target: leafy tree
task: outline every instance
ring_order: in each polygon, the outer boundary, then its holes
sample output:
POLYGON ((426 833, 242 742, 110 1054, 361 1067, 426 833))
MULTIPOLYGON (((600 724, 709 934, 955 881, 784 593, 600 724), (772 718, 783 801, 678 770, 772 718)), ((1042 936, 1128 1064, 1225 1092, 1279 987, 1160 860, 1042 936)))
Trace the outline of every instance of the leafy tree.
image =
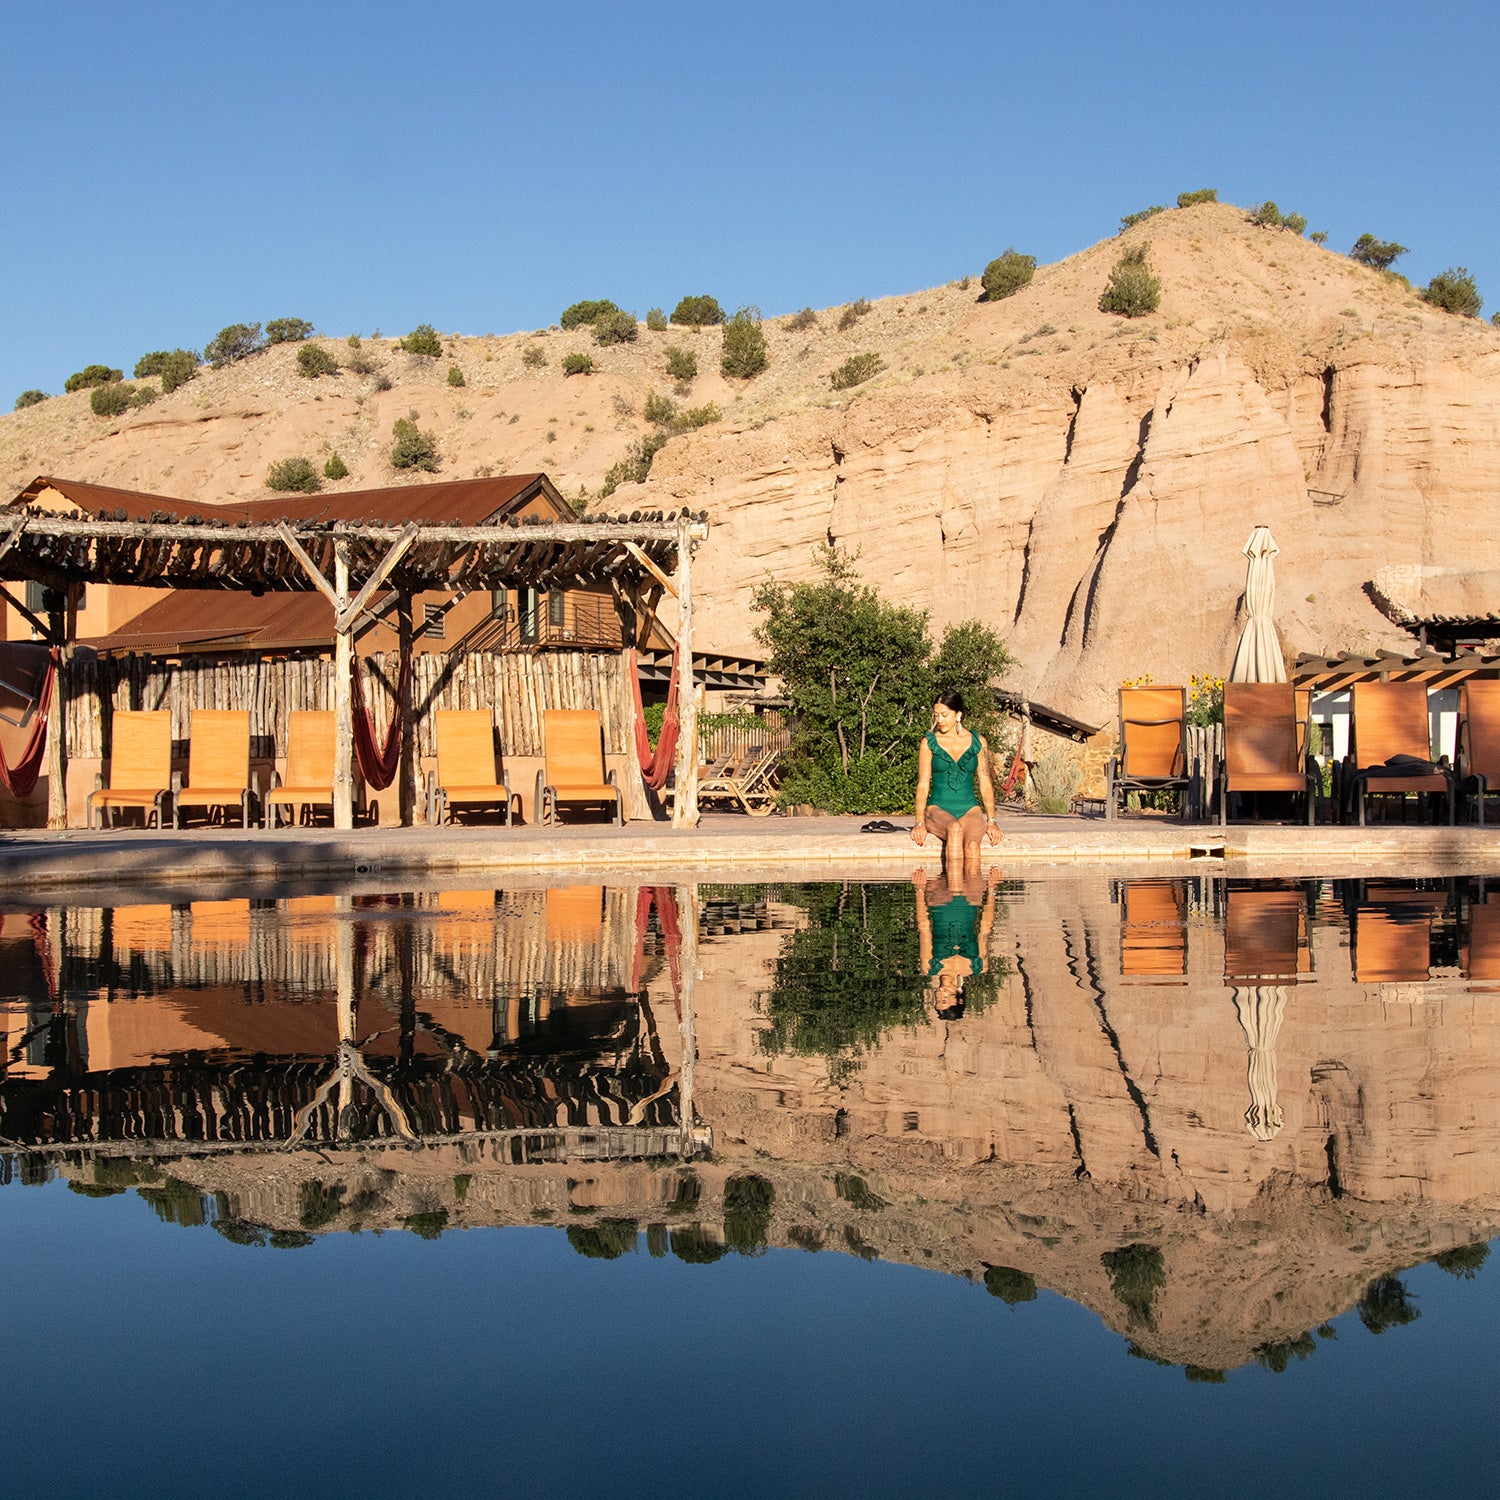
POLYGON ((672 1255, 687 1264, 712 1264, 723 1258, 728 1252, 727 1247, 721 1244, 701 1225, 694 1224, 670 1230, 670 1246, 672 1255))
POLYGON ((1321 247, 1327 242, 1329 232, 1325 230, 1313 231, 1308 237, 1313 243, 1321 247))
POLYGON ((665 331, 668 327, 668 322, 665 312, 660 308, 654 307, 649 309, 646 318, 646 326, 649 331, 665 331))
POLYGON ((299 342, 308 338, 313 332, 313 325, 307 320, 296 318, 281 318, 268 321, 265 326, 266 342, 272 345, 287 342, 299 342))
POLYGON ((717 299, 708 294, 683 296, 670 316, 670 323, 689 327, 715 326, 726 322, 726 316, 717 299))
POLYGON ((460 367, 456 364, 451 364, 447 376, 447 383, 450 387, 459 388, 466 386, 466 380, 460 367))
POLYGON ((766 1248, 772 1209, 776 1195, 774 1184, 769 1179, 754 1173, 742 1172, 731 1176, 724 1185, 724 1236, 727 1247, 741 1255, 752 1256, 763 1254, 766 1248))
POLYGON ((831 387, 835 390, 849 389, 870 379, 884 367, 884 362, 877 353, 869 352, 851 356, 829 374, 831 387))
POLYGON ((1350 258, 1358 263, 1380 271, 1388 270, 1397 258, 1407 253, 1408 248, 1393 241, 1389 242, 1379 240, 1369 233, 1363 233, 1351 248, 1350 258))
POLYGON ((1490 1247, 1486 1242, 1478 1242, 1443 1252, 1434 1257, 1434 1264, 1446 1273, 1460 1279, 1473 1279, 1487 1259, 1490 1247))
POLYGON ((568 1242, 577 1253, 587 1258, 611 1260, 636 1253, 639 1234, 639 1224, 633 1219, 601 1219, 587 1225, 569 1226, 566 1231, 568 1242))
POLYGON ((565 355, 562 364, 564 376, 593 373, 594 365, 590 355, 580 352, 574 352, 565 355))
POLYGON ((69 376, 65 382, 65 392, 70 393, 120 381, 123 377, 123 371, 100 364, 92 364, 69 376))
POLYGON ((316 493, 321 487, 321 482, 312 461, 305 457, 299 456, 285 459, 272 464, 268 470, 265 481, 267 488, 277 492, 304 493, 316 493))
POLYGON ((1131 1326, 1154 1326, 1153 1302, 1156 1294, 1166 1282, 1162 1253, 1158 1247, 1136 1243, 1103 1253, 1100 1259, 1110 1278, 1112 1290, 1118 1301, 1127 1309, 1131 1326))
POLYGON ((37 404, 48 399, 47 394, 38 389, 31 389, 22 392, 16 399, 13 410, 20 410, 37 404))
POLYGON ((986 1267, 984 1282, 987 1291, 1012 1306, 1035 1300, 1038 1294, 1035 1280, 1030 1274, 1008 1267, 986 1267))
POLYGON ((731 378, 749 379, 765 370, 768 363, 768 352, 759 309, 751 305, 740 308, 724 326, 722 338, 721 371, 724 376, 731 378))
POLYGON ((1398 1275, 1386 1275, 1370 1283, 1364 1295, 1357 1304, 1357 1311, 1361 1321, 1372 1334, 1380 1335, 1390 1327, 1403 1326, 1417 1320, 1421 1313, 1412 1303, 1409 1293, 1398 1275))
POLYGON ((1152 205, 1145 209, 1121 217, 1119 233, 1123 233, 1150 218, 1166 211, 1165 205, 1152 205))
POLYGON ((440 357, 443 351, 441 340, 432 326, 424 323, 418 326, 399 342, 399 346, 408 353, 434 359, 440 357))
POLYGON ((139 362, 135 372, 138 378, 146 374, 159 374, 163 394, 169 394, 195 377, 200 360, 196 352, 180 348, 146 357, 156 363, 156 368, 144 371, 140 368, 146 361, 139 362))
POLYGON ((676 346, 668 346, 666 353, 665 368, 668 375, 679 381, 688 382, 696 378, 698 371, 696 356, 693 351, 676 346))
POLYGON ((1217 202, 1217 190, 1210 188, 1180 193, 1177 198, 1177 208, 1183 208, 1190 207, 1200 203, 1217 202))
POLYGON ((873 588, 859 581, 850 555, 830 547, 818 554, 818 580, 791 584, 769 579, 754 592, 753 606, 763 617, 756 627, 757 638, 767 650, 770 669, 784 680, 794 725, 783 796, 839 811, 890 811, 911 808, 915 785, 918 746, 938 690, 956 689, 980 712, 992 701, 991 684, 1011 661, 991 632, 975 621, 949 628, 935 657, 926 612, 887 604, 873 588))
POLYGON ((323 466, 323 476, 333 482, 347 477, 349 469, 336 450, 330 456, 323 466))
POLYGON ((444 1208, 437 1209, 405 1216, 401 1220, 403 1227, 421 1238, 434 1241, 440 1238, 449 1223, 449 1212, 444 1208))
POLYGON ((313 379, 326 375, 336 374, 340 367, 336 358, 319 344, 304 343, 297 353, 295 362, 299 373, 307 378, 313 379))
POLYGON ((1156 311, 1159 306, 1161 286, 1159 279, 1151 272, 1147 259, 1147 245, 1141 244, 1126 250, 1112 270, 1105 290, 1098 303, 1100 310, 1128 317, 1138 317, 1156 311))
POLYGON ((1252 209, 1251 214, 1252 222, 1262 227, 1280 227, 1284 222, 1282 214, 1274 200, 1267 200, 1252 209))
POLYGON ((1025 255, 1010 247, 987 265, 981 277, 984 300, 992 302, 1001 300, 1019 291, 1033 279, 1037 262, 1035 256, 1025 255))
POLYGON ((635 341, 638 337, 638 324, 632 314, 616 309, 599 317, 594 323, 594 334, 597 343, 602 346, 635 341))
POLYGON ((559 321, 562 329, 569 330, 584 325, 595 325, 601 317, 620 311, 615 304, 607 299, 581 301, 571 305, 562 312, 559 321))
POLYGON ((220 368, 249 356, 264 347, 260 323, 239 323, 226 326, 207 343, 204 350, 204 358, 213 368, 220 368))
POLYGON ((1298 213, 1292 213, 1284 216, 1282 222, 1284 227, 1299 237, 1305 232, 1308 221, 1305 216, 1298 213))
POLYGON ((1432 278, 1427 287, 1421 294, 1425 301, 1446 311, 1464 316, 1477 317, 1482 306, 1482 298, 1472 275, 1463 267, 1451 267, 1432 278))
POLYGON ((393 445, 390 455, 391 466, 400 469, 415 469, 435 473, 439 467, 439 457, 436 437, 433 431, 420 431, 417 425, 415 411, 407 418, 398 418, 393 425, 393 445))

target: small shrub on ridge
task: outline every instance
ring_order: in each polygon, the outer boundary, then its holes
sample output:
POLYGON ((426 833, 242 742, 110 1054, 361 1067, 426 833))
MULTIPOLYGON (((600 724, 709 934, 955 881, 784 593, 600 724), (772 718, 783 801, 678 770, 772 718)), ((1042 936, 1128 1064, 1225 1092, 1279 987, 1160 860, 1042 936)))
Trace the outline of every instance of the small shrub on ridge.
POLYGON ((846 331, 854 326, 857 322, 871 311, 871 304, 862 296, 843 308, 837 327, 839 331, 846 331))
POLYGON ((833 390, 849 389, 870 379, 884 367, 884 362, 877 353, 865 352, 848 358, 828 376, 833 390))
POLYGON ((1037 262, 1036 257, 1019 253, 1012 247, 987 265, 981 277, 985 300, 994 302, 1014 294, 1032 281, 1037 262))
POLYGON ((310 337, 313 331, 313 325, 307 320, 296 318, 281 318, 268 321, 264 327, 266 342, 271 345, 288 342, 300 342, 310 337))
POLYGON ((601 316, 594 324, 594 335, 597 343, 602 346, 634 341, 638 338, 638 324, 632 314, 616 309, 601 316))
POLYGON ((574 352, 566 355, 562 362, 562 369, 565 377, 575 375, 592 373, 594 368, 592 357, 585 353, 579 352, 574 352))
POLYGON ((1279 227, 1284 223, 1283 218, 1278 206, 1273 200, 1267 200, 1251 209, 1251 221, 1259 226, 1268 228, 1279 227))
POLYGON ((297 353, 295 361, 299 374, 310 379, 336 374, 340 367, 336 358, 328 351, 320 345, 304 343, 297 353))
POLYGON ((1151 272, 1146 258, 1147 246, 1142 244, 1125 251, 1112 270, 1106 288, 1097 305, 1101 311, 1134 318, 1156 311, 1159 305, 1161 288, 1159 279, 1151 272))
POLYGON ((545 350, 539 345, 530 345, 523 351, 522 360, 523 364, 530 368, 541 368, 546 366, 547 358, 545 350))
POLYGON ((1420 295, 1429 304, 1458 315, 1477 317, 1482 306, 1482 298, 1473 277, 1465 267, 1451 267, 1432 278, 1420 295))
POLYGON ((21 410, 39 403, 48 399, 47 394, 38 389, 31 389, 22 392, 16 399, 13 410, 21 410))
POLYGON ((1217 202, 1217 190, 1210 188, 1206 188, 1178 194, 1177 207, 1184 208, 1207 202, 1217 202))
POLYGON ((131 407, 135 390, 133 386, 117 380, 92 387, 90 394, 90 408, 95 415, 101 417, 112 417, 120 415, 131 407))
POLYGON ((804 308, 789 318, 785 326, 788 331, 795 332, 805 331, 818 323, 817 315, 810 306, 804 308))
POLYGON ((696 378, 698 371, 696 356, 693 351, 676 346, 669 346, 666 351, 665 372, 675 380, 689 382, 696 378))
POLYGON ((1138 224, 1156 215, 1166 211, 1165 205, 1152 205, 1145 209, 1121 217, 1119 233, 1123 233, 1138 224))
POLYGON ((677 412, 676 404, 668 397, 652 391, 647 395, 642 412, 646 420, 654 425, 669 426, 677 412))
POLYGON ((1305 216, 1298 213, 1293 213, 1283 216, 1283 227, 1299 237, 1305 233, 1308 221, 1305 216))
POLYGON ((64 389, 69 393, 100 386, 123 380, 123 371, 100 364, 92 364, 69 376, 65 382, 64 389))
POLYGON ((414 412, 409 418, 397 418, 392 428, 394 441, 390 456, 392 466, 399 469, 415 469, 436 473, 439 466, 439 457, 435 432, 419 430, 414 412))
POLYGON ((457 388, 466 386, 466 380, 460 367, 456 364, 451 364, 447 374, 447 384, 451 387, 457 388))
POLYGON ((334 451, 323 465, 323 476, 331 481, 336 481, 347 477, 349 470, 338 452, 334 451))
POLYGON ((670 323, 693 327, 714 326, 725 323, 726 318, 722 308, 713 296, 705 294, 683 296, 671 314, 670 323))
POLYGON ((605 299, 580 301, 567 307, 560 316, 559 322, 562 329, 568 331, 585 324, 595 325, 603 316, 620 311, 612 301, 605 299))
POLYGON ((1350 258, 1358 263, 1380 271, 1389 270, 1395 260, 1406 253, 1408 248, 1397 243, 1378 240, 1372 234, 1364 233, 1357 240, 1349 253, 1350 258))
POLYGON ((654 307, 649 309, 645 319, 647 330, 657 332, 664 331, 669 327, 667 318, 663 310, 659 308, 654 307))
POLYGON ((193 351, 177 349, 171 351, 156 351, 143 356, 136 364, 134 374, 137 379, 155 375, 160 377, 162 393, 168 394, 187 382, 197 373, 198 357, 193 351))
POLYGON ((439 358, 443 352, 440 338, 431 324, 421 324, 399 342, 399 346, 408 353, 428 358, 439 358))
POLYGON ((266 487, 276 492, 293 493, 316 493, 321 487, 321 482, 311 460, 302 456, 285 459, 271 465, 267 472, 265 481, 266 487))
POLYGON ((260 323, 226 325, 204 348, 204 357, 213 368, 220 368, 249 356, 263 347, 260 323))
POLYGON ((765 370, 768 364, 768 353, 759 310, 751 305, 739 309, 724 326, 721 360, 721 371, 726 377, 749 379, 765 370))

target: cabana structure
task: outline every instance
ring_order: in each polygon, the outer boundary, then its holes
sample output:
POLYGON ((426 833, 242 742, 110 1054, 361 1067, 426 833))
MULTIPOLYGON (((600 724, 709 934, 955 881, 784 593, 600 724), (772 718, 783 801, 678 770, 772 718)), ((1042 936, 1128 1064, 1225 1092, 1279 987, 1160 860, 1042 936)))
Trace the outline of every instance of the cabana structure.
MULTIPOLYGON (((679 609, 674 652, 682 696, 674 823, 696 823, 696 702, 693 683, 691 556, 708 531, 706 515, 649 513, 549 521, 505 515, 466 525, 438 519, 453 490, 490 481, 402 488, 406 521, 362 520, 360 491, 330 497, 318 517, 292 502, 258 502, 248 507, 194 507, 160 497, 131 495, 131 504, 107 504, 122 493, 39 477, 0 518, 0 595, 50 644, 63 667, 48 740, 49 826, 65 826, 67 664, 76 646, 79 602, 88 586, 183 591, 228 591, 257 600, 269 595, 320 596, 332 609, 333 701, 337 747, 334 788, 334 826, 352 827, 355 718, 354 636, 375 614, 394 615, 401 660, 409 661, 415 638, 411 601, 425 593, 461 599, 476 592, 513 590, 533 600, 552 591, 587 590, 608 598, 619 616, 621 643, 646 645, 661 594, 674 593, 679 609), (72 513, 41 509, 34 501, 49 488, 72 503, 72 513), (6 584, 35 584, 36 608, 6 584)), ((410 720, 405 673, 396 684, 396 713, 410 720)), ((364 492, 369 510, 389 509, 387 492, 364 492)), ((415 789, 402 802, 415 804, 415 789)))

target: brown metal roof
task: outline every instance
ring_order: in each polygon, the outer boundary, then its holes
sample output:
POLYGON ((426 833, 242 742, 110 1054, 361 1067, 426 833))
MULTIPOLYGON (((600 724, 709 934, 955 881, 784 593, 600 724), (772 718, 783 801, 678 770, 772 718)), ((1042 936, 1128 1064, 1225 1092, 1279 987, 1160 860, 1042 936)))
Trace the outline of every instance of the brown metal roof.
POLYGON ((148 520, 154 515, 181 518, 196 516, 228 522, 247 521, 363 522, 400 525, 410 520, 432 525, 475 525, 510 515, 535 498, 545 498, 560 519, 572 520, 573 511, 544 473, 532 473, 306 495, 286 495, 250 501, 215 504, 122 489, 52 476, 38 476, 17 495, 7 509, 20 509, 35 503, 44 490, 52 489, 94 516, 122 512, 125 519, 148 520))
POLYGON ((243 592, 230 595, 183 590, 174 592, 142 611, 111 634, 84 642, 102 652, 174 654, 183 650, 290 650, 331 646, 335 636, 333 605, 321 593, 268 593, 259 597, 243 592))

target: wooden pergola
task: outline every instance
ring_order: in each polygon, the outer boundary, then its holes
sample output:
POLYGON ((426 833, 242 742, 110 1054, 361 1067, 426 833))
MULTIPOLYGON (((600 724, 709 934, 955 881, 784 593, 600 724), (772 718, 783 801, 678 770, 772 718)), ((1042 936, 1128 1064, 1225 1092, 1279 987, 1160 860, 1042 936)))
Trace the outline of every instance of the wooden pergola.
MULTIPOLYGON (((51 643, 68 654, 76 637, 77 602, 87 584, 251 592, 318 590, 329 600, 334 612, 334 702, 338 751, 335 774, 334 825, 347 830, 353 823, 353 634, 380 594, 394 592, 401 651, 411 652, 413 596, 425 592, 462 593, 504 587, 608 586, 638 641, 664 590, 676 596, 680 613, 675 646, 682 702, 673 823, 697 824, 696 707, 693 683, 691 555, 708 534, 707 515, 642 513, 562 523, 502 520, 467 526, 294 521, 233 523, 211 518, 154 513, 147 519, 127 519, 123 513, 67 515, 30 508, 0 517, 0 594, 51 643), (4 583, 34 580, 52 597, 40 616, 4 583)), ((59 702, 48 734, 49 826, 64 827, 66 750, 59 702)))
POLYGON ((1432 692, 1452 687, 1471 677, 1500 677, 1500 655, 1468 650, 1449 656, 1427 648, 1410 656, 1384 649, 1371 655, 1347 652, 1333 657, 1303 653, 1296 658, 1291 675, 1295 685, 1321 693, 1339 692, 1359 682, 1420 681, 1432 692))

